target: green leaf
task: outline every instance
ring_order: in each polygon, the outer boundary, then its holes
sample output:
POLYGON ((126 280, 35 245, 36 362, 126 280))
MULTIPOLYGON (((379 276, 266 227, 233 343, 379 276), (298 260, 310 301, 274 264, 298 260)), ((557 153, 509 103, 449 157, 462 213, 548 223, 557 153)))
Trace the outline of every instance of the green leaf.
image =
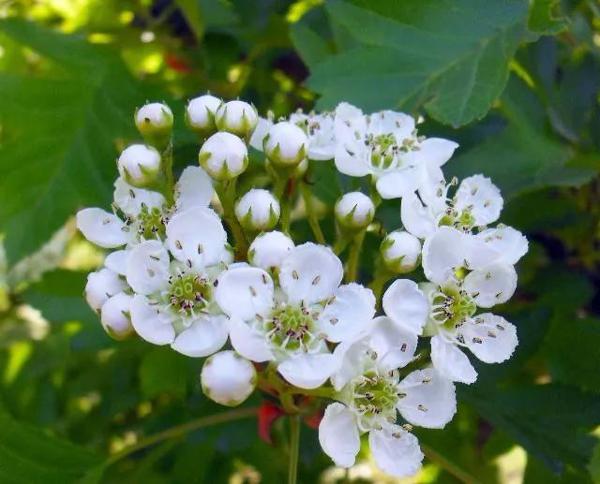
POLYGON ((132 78, 116 53, 106 48, 89 44, 78 37, 61 35, 25 21, 13 19, 0 21, 0 31, 22 45, 34 50, 44 58, 58 66, 58 71, 50 70, 43 78, 6 73, 0 73, 0 90, 3 94, 3 101, 0 105, 3 139, 0 150, 0 229, 7 234, 6 247, 9 259, 14 261, 36 249, 80 207, 97 205, 108 207, 116 173, 115 160, 126 139, 134 138, 133 113, 135 107, 143 103, 149 95, 142 85, 132 78))
POLYGON ((42 280, 32 285, 24 292, 23 297, 26 302, 41 311, 43 316, 51 322, 80 321, 90 324, 100 324, 98 316, 93 312, 84 299, 83 294, 87 278, 87 273, 59 269, 45 274, 42 280))
POLYGON ((155 348, 144 356, 139 369, 139 374, 142 392, 146 398, 151 398, 163 393, 170 393, 180 397, 186 394, 188 369, 186 358, 169 348, 155 348))
POLYGON ((68 483, 75 482, 100 463, 100 458, 84 449, 63 440, 51 436, 39 429, 14 420, 4 409, 0 409, 0 426, 2 430, 0 434, 0 481, 7 484, 20 483, 27 484, 35 482, 58 483, 68 483))
POLYGON ((198 0, 177 0, 176 3, 180 10, 183 12, 197 39, 202 39, 204 32, 204 22, 202 16, 201 8, 198 0))
POLYGON ((501 189, 504 197, 508 199, 521 193, 548 186, 578 186, 592 178, 595 174, 594 170, 572 166, 568 164, 573 155, 571 148, 559 141, 545 130, 545 114, 542 106, 534 92, 528 89, 520 79, 512 77, 501 100, 500 111, 506 121, 506 125, 499 133, 491 134, 481 143, 466 152, 461 152, 447 165, 449 175, 455 175, 461 178, 477 173, 482 173, 490 177, 501 189))
POLYGON ((590 474, 594 482, 600 482, 600 441, 595 446, 593 452, 592 457, 589 463, 588 468, 590 474))
POLYGON ((567 464, 583 469, 588 463, 595 440, 587 434, 600 420, 600 396, 586 393, 575 387, 556 384, 515 386, 508 388, 499 387, 496 378, 487 378, 484 370, 475 385, 458 387, 459 396, 476 409, 482 417, 501 429, 517 441, 527 450, 540 459, 555 472, 562 472, 567 464))
POLYGON ((587 318, 582 320, 572 316, 570 317, 559 317, 555 318, 546 337, 543 352, 547 359, 551 374, 556 381, 579 386, 584 389, 600 392, 600 319, 587 318))
POLYGON ((290 25, 290 37, 300 56, 304 63, 309 66, 314 65, 325 59, 333 53, 326 41, 304 23, 298 22, 290 25))
POLYGON ((545 35, 554 35, 563 31, 568 27, 568 22, 566 18, 555 13, 560 5, 558 0, 533 0, 530 9, 530 14, 528 22, 528 27, 532 32, 541 33, 545 35))
POLYGON ((444 123, 459 126, 485 115, 506 84, 510 60, 526 34, 527 2, 520 0, 497 2, 481 2, 477 0, 418 0, 398 2, 369 2, 365 0, 348 1, 334 0, 325 4, 333 22, 342 25, 361 45, 347 50, 311 65, 310 86, 321 95, 320 106, 330 108, 342 100, 352 102, 368 110, 387 109, 395 107, 411 110, 423 106, 430 116, 444 123))

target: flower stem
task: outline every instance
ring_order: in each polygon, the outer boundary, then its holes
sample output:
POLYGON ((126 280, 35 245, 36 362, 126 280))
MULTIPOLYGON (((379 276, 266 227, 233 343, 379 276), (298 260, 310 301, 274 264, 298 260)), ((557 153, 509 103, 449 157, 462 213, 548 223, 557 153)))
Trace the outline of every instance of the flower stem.
POLYGON ((357 281, 358 271, 359 266, 360 256, 365 235, 365 231, 363 230, 354 237, 351 244, 347 262, 346 277, 346 282, 353 282, 357 281))
POLYGON ((223 216, 229 227, 233 235, 235 242, 235 252, 236 260, 244 260, 246 256, 248 248, 248 244, 244 232, 235 215, 234 211, 236 191, 236 185, 237 179, 215 183, 215 188, 223 209, 223 216))
POLYGON ((289 461, 288 484, 297 484, 297 474, 299 454, 300 438, 300 415, 292 415, 289 417, 290 427, 290 457, 289 461))
POLYGON ((135 444, 124 449, 108 458, 104 467, 106 467, 142 449, 168 439, 179 437, 197 429, 246 418, 256 416, 258 408, 240 408, 213 415, 198 418, 181 425, 170 428, 150 436, 144 438, 135 444))
POLYGON ((280 223, 282 232, 283 232, 289 235, 290 225, 291 203, 292 203, 294 187, 292 178, 285 176, 278 176, 274 186, 274 192, 280 203, 281 207, 280 223))
POLYGON ((377 301, 380 301, 385 285, 394 275, 391 271, 386 268, 384 262, 379 258, 377 262, 373 280, 372 280, 368 287, 373 291, 377 301))
POLYGON ((309 224, 317 242, 320 244, 325 245, 326 243, 325 238, 321 229, 318 218, 315 211, 312 194, 310 188, 306 182, 301 182, 300 186, 306 209, 307 217, 309 224))

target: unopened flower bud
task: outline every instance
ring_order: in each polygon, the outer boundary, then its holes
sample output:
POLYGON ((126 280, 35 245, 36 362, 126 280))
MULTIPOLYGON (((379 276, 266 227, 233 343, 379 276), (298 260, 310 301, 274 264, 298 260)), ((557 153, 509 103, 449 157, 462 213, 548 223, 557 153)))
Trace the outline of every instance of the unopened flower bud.
POLYGON ((271 231, 259 235, 254 240, 250 246, 248 253, 248 259, 251 264, 267 271, 273 271, 279 268, 283 260, 294 247, 293 241, 286 235, 278 231, 271 231))
POLYGON ((103 268, 95 272, 91 272, 88 276, 84 292, 86 300, 92 309, 99 311, 106 301, 111 297, 119 293, 127 286, 117 273, 107 268, 103 268))
POLYGON ((256 372, 254 367, 251 362, 243 358, 233 351, 221 351, 208 358, 204 364, 201 373, 201 383, 204 394, 212 400, 222 405, 233 407, 238 405, 245 401, 255 388, 256 382, 256 372))
POLYGON ((130 335, 133 331, 130 316, 130 305, 133 297, 121 292, 106 300, 101 309, 101 323, 106 332, 113 338, 118 340, 123 339, 130 335))
POLYGON ((281 166, 292 166, 297 165, 305 159, 307 154, 308 139, 304 131, 293 123, 283 121, 272 126, 264 140, 264 151, 266 155, 273 164, 281 166))
POLYGON ((236 205, 235 210, 236 217, 242 226, 248 230, 263 231, 272 229, 278 222, 280 215, 280 205, 276 198, 268 191, 263 189, 252 189, 242 196, 236 205))
POLYGON ((394 231, 387 235, 383 241, 380 249, 383 260, 387 268, 396 273, 406 273, 415 269, 418 265, 421 252, 421 244, 418 238, 406 231, 394 231))
POLYGON ((126 148, 119 157, 117 163, 119 173, 124 180, 131 185, 138 188, 145 188, 149 187, 155 183, 160 175, 161 167, 161 157, 159 152, 153 147, 141 144, 134 144, 126 148))
POLYGON ((207 137, 213 134, 217 130, 215 122, 215 113, 222 104, 222 100, 212 95, 206 94, 190 100, 186 108, 186 112, 185 116, 186 122, 190 129, 203 137, 207 137))
POLYGON ((248 164, 248 154, 246 145, 239 137, 233 134, 225 132, 218 132, 208 138, 202 146, 199 153, 199 162, 202 167, 212 178, 220 181, 232 179, 244 172, 248 164))
POLYGON ((173 115, 171 110, 165 103, 149 103, 136 110, 135 117, 135 123, 139 131, 147 142, 161 148, 167 145, 170 138, 173 126, 173 115))
POLYGON ((249 139, 258 122, 258 114, 255 108, 250 104, 243 101, 233 100, 221 105, 217 110, 215 116, 215 121, 217 128, 221 131, 226 131, 237 135, 245 139, 249 139))
POLYGON ((375 212, 375 207, 371 199, 367 196, 360 192, 351 192, 344 195, 336 202, 335 209, 336 218, 339 224, 344 228, 353 230, 364 229, 372 222, 375 212))

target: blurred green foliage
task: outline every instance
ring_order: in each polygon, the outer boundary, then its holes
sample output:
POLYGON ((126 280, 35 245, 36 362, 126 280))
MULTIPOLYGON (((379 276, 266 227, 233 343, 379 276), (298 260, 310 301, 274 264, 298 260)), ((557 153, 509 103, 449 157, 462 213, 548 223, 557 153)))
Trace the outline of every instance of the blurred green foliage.
MULTIPOLYGON (((600 209, 600 6, 592 0, 402 0, 260 1, 227 0, 16 0, 0 4, 0 227, 6 250, 0 268, 0 481, 9 483, 58 482, 282 482, 286 472, 285 421, 274 424, 274 447, 258 439, 254 417, 182 432, 134 452, 132 446, 159 432, 225 411, 202 397, 197 380, 201 362, 135 340, 111 342, 81 297, 86 272, 102 258, 76 235, 69 219, 81 206, 109 206, 118 150, 135 138, 131 113, 148 98, 166 100, 180 116, 184 99, 208 90, 226 98, 240 97, 253 101, 260 111, 280 115, 299 107, 330 107, 345 99, 366 109, 397 108, 426 118, 422 131, 458 140, 462 146, 448 167, 457 177, 480 172, 492 177, 507 198, 503 221, 527 233, 531 250, 519 266, 520 292, 501 312, 518 326, 520 346, 508 364, 477 368, 481 378, 472 386, 461 386, 459 415, 445 431, 419 431, 429 462, 416 482, 480 482, 573 483, 600 482, 600 209)), ((315 431, 303 426, 300 469, 301 482, 342 481, 318 448, 315 431)), ((314 164, 315 193, 328 204, 353 184, 325 164, 314 164)), ((174 140, 179 167, 195 162, 197 146, 179 119, 174 140)), ((386 227, 396 228, 400 223, 398 210, 385 203, 378 214, 386 227)), ((349 474, 357 482, 385 482, 368 466, 349 474)), ((322 213, 326 235, 334 230, 332 214, 322 213)), ((293 225, 300 238, 309 231, 304 220, 293 225)), ((372 261, 363 260, 363 275, 372 270, 372 261)), ((254 408, 261 402, 255 397, 243 407, 254 408)))

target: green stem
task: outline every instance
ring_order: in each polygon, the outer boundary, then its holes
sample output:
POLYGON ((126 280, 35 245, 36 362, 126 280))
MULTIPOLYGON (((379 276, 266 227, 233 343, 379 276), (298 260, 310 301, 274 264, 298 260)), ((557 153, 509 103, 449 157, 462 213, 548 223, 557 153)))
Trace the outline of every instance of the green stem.
POLYGON ((235 252, 236 260, 240 261, 246 258, 248 247, 248 243, 244 232, 235 215, 235 204, 236 188, 237 178, 231 180, 215 183, 215 188, 223 209, 223 217, 231 230, 234 238, 235 252))
POLYGON ((363 230, 354 237, 351 244, 347 262, 346 278, 346 282, 353 282, 357 281, 358 271, 359 266, 360 256, 365 235, 365 231, 363 230))
POLYGON ((348 238, 341 234, 340 235, 339 233, 338 238, 334 244, 333 249, 334 253, 339 256, 346 248, 347 247, 349 242, 348 238))
POLYGON ((297 415, 293 415, 289 417, 290 425, 290 457, 289 461, 288 484, 297 484, 297 475, 300 440, 300 417, 297 415))
POLYGON ((385 284, 395 275, 386 268, 382 260, 379 259, 376 267, 374 277, 369 286, 369 287, 373 292, 378 302, 381 298, 385 284))
POLYGON ((277 176, 274 188, 274 193, 277 199, 279 200, 281 208, 280 224, 282 232, 289 234, 290 226, 290 221, 292 194, 292 190, 288 190, 288 186, 290 182, 291 178, 283 176, 277 176))
POLYGON ((158 433, 149 436, 111 456, 107 459, 105 467, 106 467, 142 449, 168 439, 179 437, 197 429, 216 425, 240 419, 249 418, 257 415, 258 408, 240 408, 213 415, 198 418, 181 425, 170 428, 158 433))
POLYGON ((316 240, 320 244, 325 245, 326 243, 325 238, 321 229, 318 218, 315 211, 314 203, 312 195, 310 188, 307 183, 301 182, 300 186, 305 205, 307 216, 308 221, 316 240))
POLYGON ((460 481, 467 484, 480 482, 479 480, 466 471, 465 471, 438 452, 422 442, 420 442, 420 446, 423 452, 429 459, 437 464, 460 481))

